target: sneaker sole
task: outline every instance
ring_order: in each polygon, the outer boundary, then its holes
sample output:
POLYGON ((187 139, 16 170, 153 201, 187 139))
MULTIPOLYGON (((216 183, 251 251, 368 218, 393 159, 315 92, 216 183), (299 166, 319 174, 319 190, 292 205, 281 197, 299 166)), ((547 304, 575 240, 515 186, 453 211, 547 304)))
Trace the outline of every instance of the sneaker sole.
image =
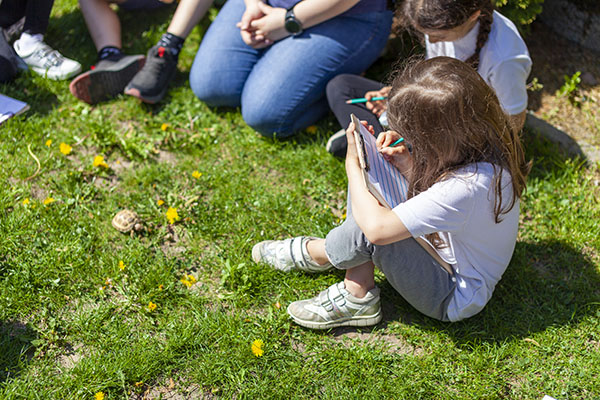
MULTIPOLYGON (((131 88, 128 83, 124 90, 124 94, 135 97, 145 103, 151 104, 155 104, 163 99, 168 89, 169 85, 168 83, 163 90, 159 94, 152 96, 143 95, 138 88, 132 87, 131 88)), ((168 79, 170 83, 175 75, 175 70, 168 79)))
POLYGON ((31 69, 32 70, 36 73, 40 75, 49 79, 56 80, 63 80, 68 79, 80 73, 81 71, 81 67, 66 74, 56 74, 48 73, 50 72, 46 69, 32 66, 31 69))
POLYGON ((141 92, 136 88, 130 88, 126 87, 124 91, 125 94, 128 95, 138 98, 140 100, 145 103, 151 104, 155 104, 161 100, 163 100, 162 99, 166 93, 166 89, 162 91, 162 92, 155 96, 142 96, 141 92))
POLYGON ((70 83, 69 88, 71 92, 74 96, 87 103, 92 105, 97 103, 114 97, 122 93, 126 85, 130 82, 133 77, 143 66, 145 62, 145 56, 127 56, 107 69, 89 71, 82 74, 77 77, 70 83))
POLYGON ((321 330, 331 329, 332 328, 349 326, 360 327, 370 326, 378 324, 382 319, 381 311, 374 315, 364 316, 357 316, 346 319, 326 322, 318 322, 303 320, 296 317, 291 313, 288 306, 287 312, 296 324, 307 328, 321 330))

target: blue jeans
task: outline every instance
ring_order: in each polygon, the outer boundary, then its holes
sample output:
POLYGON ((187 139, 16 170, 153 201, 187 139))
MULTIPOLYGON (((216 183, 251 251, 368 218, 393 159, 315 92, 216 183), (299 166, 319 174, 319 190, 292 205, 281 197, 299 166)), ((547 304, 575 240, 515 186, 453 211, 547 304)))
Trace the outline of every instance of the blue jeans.
POLYGON ((335 76, 342 73, 359 74, 369 67, 379 56, 388 38, 392 17, 391 11, 376 12, 336 17, 307 29, 299 36, 285 38, 262 50, 253 49, 242 41, 239 29, 235 25, 240 21, 245 8, 243 0, 228 0, 212 24, 203 39, 190 72, 190 86, 198 98, 211 106, 241 107, 242 115, 246 123, 265 136, 285 137, 314 123, 328 111, 325 93, 326 83, 335 76))

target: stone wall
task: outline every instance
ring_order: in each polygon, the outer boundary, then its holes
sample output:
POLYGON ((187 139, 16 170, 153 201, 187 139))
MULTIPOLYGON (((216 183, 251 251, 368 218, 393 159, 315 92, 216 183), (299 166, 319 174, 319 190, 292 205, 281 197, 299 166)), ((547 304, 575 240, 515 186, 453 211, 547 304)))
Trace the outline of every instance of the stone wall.
POLYGON ((593 7, 585 7, 580 4, 576 5, 577 2, 572 0, 545 0, 543 4, 543 11, 539 18, 548 26, 558 34, 587 48, 595 51, 600 52, 600 13, 593 7))

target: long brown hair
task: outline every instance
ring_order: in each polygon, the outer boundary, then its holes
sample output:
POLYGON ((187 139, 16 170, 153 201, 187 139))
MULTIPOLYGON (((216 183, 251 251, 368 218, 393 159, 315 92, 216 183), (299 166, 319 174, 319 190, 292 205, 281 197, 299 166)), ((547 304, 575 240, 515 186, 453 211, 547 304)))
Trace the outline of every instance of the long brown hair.
MULTIPOLYGON (((445 179, 454 171, 467 165, 480 162, 492 163, 494 169, 493 189, 495 198, 494 215, 496 223, 501 222, 501 215, 510 211, 524 191, 530 166, 525 160, 524 153, 518 133, 512 130, 495 94, 477 72, 461 61, 448 57, 437 57, 432 59, 413 62, 394 79, 388 99, 388 119, 390 128, 400 134, 412 147, 413 168, 408 197, 412 197, 428 189, 435 183, 445 179), (512 198, 505 204, 502 197, 502 176, 507 171, 512 177, 512 198)), ((434 234, 434 244, 440 244, 439 237, 434 234)))
POLYGON ((413 29, 446 30, 454 28, 465 23, 475 12, 480 11, 479 20, 479 27, 475 51, 465 62, 469 63, 477 71, 480 59, 480 51, 487 41, 490 33, 493 20, 493 5, 491 0, 404 0, 401 9, 401 17, 404 25, 412 27, 413 29))

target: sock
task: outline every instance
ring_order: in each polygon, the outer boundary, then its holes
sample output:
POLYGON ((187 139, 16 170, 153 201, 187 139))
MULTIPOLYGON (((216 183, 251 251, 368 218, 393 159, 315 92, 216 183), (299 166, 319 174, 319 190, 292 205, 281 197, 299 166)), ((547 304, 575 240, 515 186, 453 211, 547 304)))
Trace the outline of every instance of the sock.
POLYGON ((107 59, 113 61, 117 61, 121 59, 124 55, 120 49, 114 46, 104 46, 98 53, 98 61, 99 61, 107 59))
POLYGON ((23 32, 20 37, 15 43, 19 48, 20 52, 26 54, 32 52, 35 47, 38 43, 43 41, 43 34, 36 34, 32 35, 28 33, 23 32), (18 46, 17 44, 18 41, 18 46))
POLYGON ((176 59, 177 59, 183 45, 185 39, 173 34, 168 32, 163 34, 161 38, 156 45, 167 48, 176 59))

